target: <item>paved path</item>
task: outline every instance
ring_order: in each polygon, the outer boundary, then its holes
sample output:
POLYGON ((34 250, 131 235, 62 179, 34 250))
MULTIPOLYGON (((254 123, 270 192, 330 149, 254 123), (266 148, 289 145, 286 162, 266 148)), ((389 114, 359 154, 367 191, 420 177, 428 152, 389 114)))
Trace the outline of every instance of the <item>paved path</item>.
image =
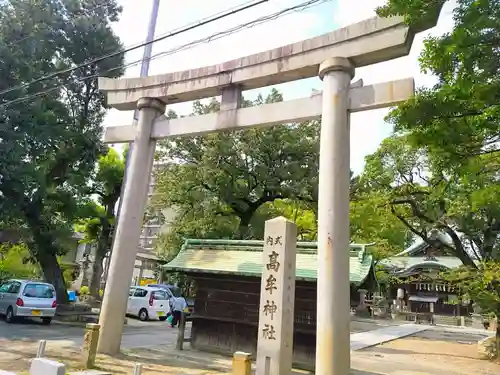
MULTIPOLYGON (((40 340, 47 340, 47 345, 81 347, 83 342, 84 328, 63 324, 54 323, 49 326, 45 326, 35 321, 30 321, 11 324, 0 321, 0 345, 5 349, 8 341, 29 342, 36 342, 40 340)), ((122 341, 122 348, 127 349, 139 348, 170 347, 176 343, 177 329, 170 328, 167 322, 152 321, 147 323, 128 318, 129 324, 125 326, 122 341)), ((387 326, 370 331, 351 333, 351 350, 355 351, 414 334, 431 328, 431 326, 410 324, 387 326)), ((187 326, 186 338, 190 336, 190 327, 187 326)))
POLYGON ((393 340, 427 330, 432 327, 431 326, 416 324, 404 324, 397 326, 390 326, 370 331, 362 332, 351 334, 351 350, 354 351, 359 350, 393 340))
MULTIPOLYGON (((83 342, 84 328, 65 324, 61 324, 54 322, 49 326, 45 326, 37 322, 28 321, 12 324, 8 324, 0 319, 0 345, 4 350, 9 341, 28 342, 36 342, 40 340, 47 340, 47 346, 53 345, 81 347, 83 342)), ((124 329, 122 340, 122 348, 148 347, 162 345, 174 345, 177 334, 177 329, 170 328, 167 322, 152 321, 150 322, 142 322, 132 319, 128 319, 129 323, 124 329)), ((190 331, 188 327, 186 330, 186 337, 190 336, 190 331)))

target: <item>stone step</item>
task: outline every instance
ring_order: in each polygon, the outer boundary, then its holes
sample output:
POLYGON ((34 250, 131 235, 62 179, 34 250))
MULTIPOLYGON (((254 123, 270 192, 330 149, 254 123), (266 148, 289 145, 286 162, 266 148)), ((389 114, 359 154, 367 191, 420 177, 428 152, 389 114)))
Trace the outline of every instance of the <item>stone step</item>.
POLYGON ((62 312, 57 311, 55 315, 58 316, 64 317, 67 316, 71 316, 90 315, 99 315, 98 313, 91 311, 60 311, 62 312))
POLYGON ((57 309, 57 312, 89 312, 93 309, 90 305, 82 303, 69 303, 71 304, 63 305, 59 305, 57 309))
POLYGON ((65 322, 72 322, 93 323, 97 323, 99 318, 99 315, 95 313, 90 312, 86 313, 82 312, 65 312, 63 313, 59 313, 55 315, 54 319, 57 320, 65 322))
POLYGON ((434 324, 439 324, 446 325, 457 326, 461 325, 461 321, 460 317, 447 316, 441 315, 434 315, 433 320, 434 318, 434 324))

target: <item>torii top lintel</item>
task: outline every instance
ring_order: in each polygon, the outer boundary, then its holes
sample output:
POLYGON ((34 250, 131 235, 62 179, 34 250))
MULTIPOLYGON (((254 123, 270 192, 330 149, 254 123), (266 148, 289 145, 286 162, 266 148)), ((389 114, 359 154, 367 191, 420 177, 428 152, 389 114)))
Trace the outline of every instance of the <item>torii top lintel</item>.
MULTIPOLYGON (((243 90, 252 89, 317 76, 319 64, 330 57, 347 57, 358 67, 369 65, 408 55, 416 32, 421 30, 415 30, 405 24, 402 17, 381 18, 374 17, 323 35, 259 53, 215 65, 194 69, 139 78, 114 79, 99 77, 99 89, 107 95, 107 102, 111 107, 121 110, 134 110, 139 99, 143 97, 156 97, 167 103, 177 103, 221 95, 222 88, 231 85, 238 85, 243 90)), ((438 17, 433 24, 429 24, 424 28, 429 28, 435 25, 438 17)))

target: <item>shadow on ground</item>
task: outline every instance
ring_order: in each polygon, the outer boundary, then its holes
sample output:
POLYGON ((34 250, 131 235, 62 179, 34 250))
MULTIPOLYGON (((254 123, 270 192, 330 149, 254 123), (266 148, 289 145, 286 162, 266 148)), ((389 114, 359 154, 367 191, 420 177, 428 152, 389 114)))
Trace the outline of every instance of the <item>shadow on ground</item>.
MULTIPOLYGON (((421 354, 425 354, 421 352, 423 351, 415 350, 401 349, 397 349, 386 347, 374 347, 361 350, 364 352, 368 352, 372 353, 376 355, 412 355, 410 356, 421 354)), ((474 357, 463 355, 447 353, 446 356, 451 357, 469 359, 474 357)), ((425 355, 430 356, 440 356, 444 353, 431 353, 433 352, 427 353, 426 351, 425 355)))

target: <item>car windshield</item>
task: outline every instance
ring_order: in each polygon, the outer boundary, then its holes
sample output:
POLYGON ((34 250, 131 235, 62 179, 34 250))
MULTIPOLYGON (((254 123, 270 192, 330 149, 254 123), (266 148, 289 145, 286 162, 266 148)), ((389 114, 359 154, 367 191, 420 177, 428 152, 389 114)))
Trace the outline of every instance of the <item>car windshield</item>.
POLYGON ((23 295, 27 297, 34 298, 54 298, 54 290, 50 285, 44 284, 32 283, 28 283, 25 288, 24 291, 23 295))
POLYGON ((167 294, 163 291, 154 291, 153 294, 153 299, 156 300, 167 300, 168 298, 167 294))

